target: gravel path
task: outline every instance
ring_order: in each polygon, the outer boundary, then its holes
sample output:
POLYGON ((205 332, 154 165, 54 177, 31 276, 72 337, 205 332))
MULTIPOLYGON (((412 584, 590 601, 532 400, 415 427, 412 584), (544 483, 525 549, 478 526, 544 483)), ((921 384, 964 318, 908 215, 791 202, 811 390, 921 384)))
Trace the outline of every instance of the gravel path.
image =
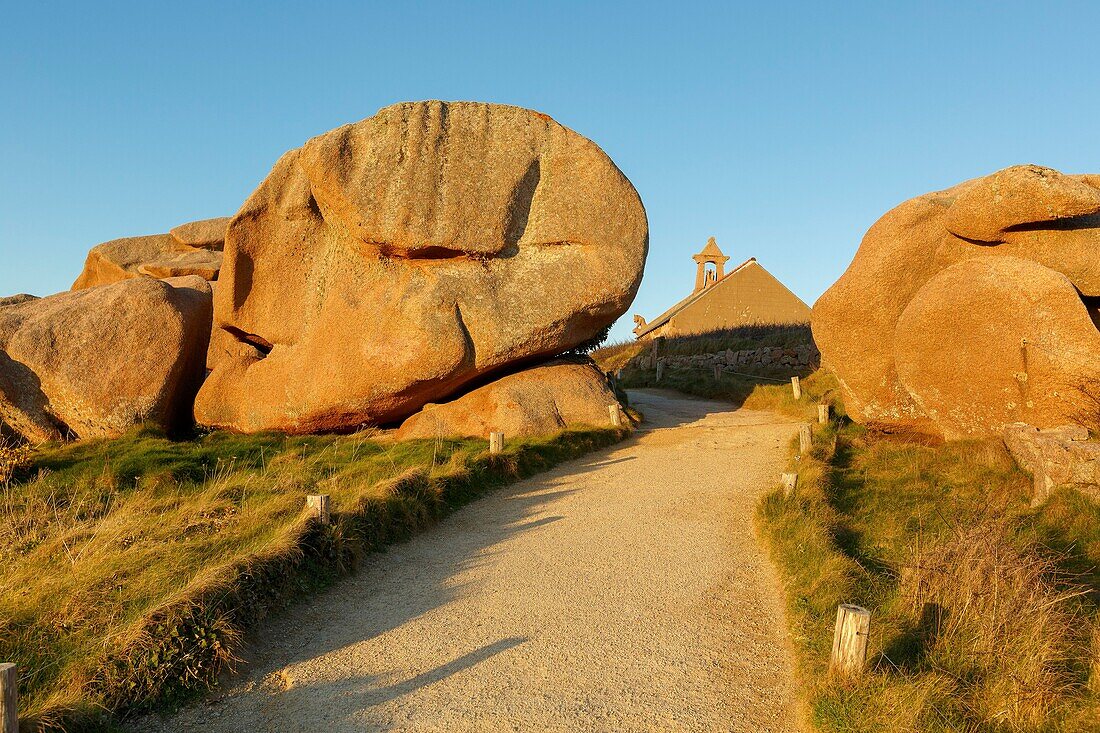
POLYGON ((752 517, 757 498, 775 484, 796 425, 788 419, 648 389, 630 395, 648 421, 633 439, 495 493, 464 508, 428 532, 371 559, 360 572, 268 625, 253 643, 247 673, 219 695, 170 717, 136 722, 134 730, 262 733, 271 731, 798 731, 792 672, 776 575, 753 537, 752 517))

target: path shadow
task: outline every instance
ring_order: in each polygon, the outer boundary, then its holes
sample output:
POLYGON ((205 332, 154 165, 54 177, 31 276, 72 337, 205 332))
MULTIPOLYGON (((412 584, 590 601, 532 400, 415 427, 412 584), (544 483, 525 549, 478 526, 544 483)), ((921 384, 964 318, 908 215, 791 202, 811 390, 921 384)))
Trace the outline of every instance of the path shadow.
POLYGON ((364 706, 372 707, 409 694, 421 688, 443 680, 453 675, 466 670, 496 655, 521 645, 527 641, 527 637, 509 637, 467 653, 447 663, 402 682, 373 690, 362 698, 361 702, 364 706))
POLYGON ((511 636, 462 653, 451 661, 428 670, 404 669, 392 674, 411 677, 396 682, 390 672, 365 674, 349 668, 346 674, 324 672, 325 680, 273 684, 272 680, 293 678, 295 665, 324 657, 335 659, 356 658, 351 648, 417 621, 472 590, 468 574, 507 551, 507 541, 521 534, 536 531, 570 517, 547 510, 560 500, 576 492, 575 476, 634 459, 630 457, 608 457, 625 446, 621 443, 558 466, 543 473, 492 492, 454 512, 437 525, 366 559, 358 572, 272 618, 249 634, 239 671, 207 699, 171 715, 155 715, 128 721, 123 730, 136 731, 188 730, 196 727, 209 732, 289 730, 279 711, 294 710, 294 719, 314 721, 315 729, 339 733, 370 730, 368 709, 405 695, 521 646, 527 639, 511 636))

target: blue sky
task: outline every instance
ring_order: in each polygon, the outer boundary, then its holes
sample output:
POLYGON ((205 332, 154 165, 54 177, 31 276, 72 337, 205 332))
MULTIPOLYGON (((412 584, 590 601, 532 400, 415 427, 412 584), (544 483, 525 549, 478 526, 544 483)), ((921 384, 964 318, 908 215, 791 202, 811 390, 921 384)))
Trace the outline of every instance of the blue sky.
MULTIPOLYGON (((233 213, 282 152, 327 129, 362 118, 393 102, 428 98, 485 100, 540 109, 600 144, 635 184, 649 212, 651 249, 642 289, 631 311, 651 318, 691 289, 695 269, 690 257, 712 235, 736 263, 753 255, 810 304, 843 272, 868 225, 903 199, 1016 163, 1033 162, 1072 172, 1100 172, 1100 56, 1096 44, 1100 4, 1080 3, 789 3, 385 3, 4 3, 0 41, 0 295, 26 291, 42 295, 68 288, 93 244, 121 236, 163 232, 182 221, 233 213)), ((629 337, 629 312, 612 335, 629 337)))

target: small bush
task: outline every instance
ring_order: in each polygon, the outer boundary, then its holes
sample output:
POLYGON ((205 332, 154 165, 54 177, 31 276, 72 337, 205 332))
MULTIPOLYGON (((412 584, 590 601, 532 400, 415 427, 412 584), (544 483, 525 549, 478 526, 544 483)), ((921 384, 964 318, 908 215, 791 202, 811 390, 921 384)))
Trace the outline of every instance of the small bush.
POLYGON ((26 467, 29 463, 33 452, 30 446, 7 442, 0 439, 0 484, 7 485, 19 469, 26 467))

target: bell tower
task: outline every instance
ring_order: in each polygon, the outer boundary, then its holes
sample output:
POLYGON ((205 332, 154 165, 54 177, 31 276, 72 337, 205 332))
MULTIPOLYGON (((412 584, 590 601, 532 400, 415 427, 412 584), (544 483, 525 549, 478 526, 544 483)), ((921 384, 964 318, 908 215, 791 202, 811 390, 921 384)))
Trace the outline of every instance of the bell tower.
POLYGON ((717 245, 714 237, 710 237, 702 251, 692 257, 697 264, 697 271, 694 292, 698 292, 715 283, 723 277, 725 264, 730 258, 724 255, 717 245))

